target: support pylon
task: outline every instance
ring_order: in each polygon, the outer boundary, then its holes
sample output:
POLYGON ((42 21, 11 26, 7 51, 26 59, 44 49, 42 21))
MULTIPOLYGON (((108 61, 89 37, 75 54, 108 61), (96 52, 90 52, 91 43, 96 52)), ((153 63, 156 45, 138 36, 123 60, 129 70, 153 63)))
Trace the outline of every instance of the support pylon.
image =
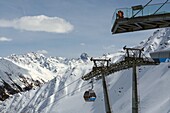
POLYGON ((102 76, 103 90, 105 103, 105 109, 106 113, 112 113, 111 110, 110 104, 108 91, 106 82, 104 72, 102 76))
POLYGON ((137 66, 136 67, 136 62, 134 59, 133 64, 133 68, 132 81, 132 113, 138 113, 138 108, 139 110, 138 105, 139 104, 138 97, 138 80, 136 68, 137 66))
POLYGON ((109 61, 111 61, 111 59, 106 60, 108 59, 95 59, 91 58, 91 61, 95 62, 94 63, 95 68, 92 69, 99 70, 102 72, 102 78, 103 90, 105 105, 105 109, 106 113, 112 113, 111 110, 110 102, 109 99, 109 95, 106 82, 105 78, 106 74, 105 76, 106 71, 105 73, 105 68, 103 67, 108 67, 109 65, 109 61), (101 62, 99 64, 102 66, 99 66, 97 62, 101 62), (106 65, 105 63, 106 61, 106 65))

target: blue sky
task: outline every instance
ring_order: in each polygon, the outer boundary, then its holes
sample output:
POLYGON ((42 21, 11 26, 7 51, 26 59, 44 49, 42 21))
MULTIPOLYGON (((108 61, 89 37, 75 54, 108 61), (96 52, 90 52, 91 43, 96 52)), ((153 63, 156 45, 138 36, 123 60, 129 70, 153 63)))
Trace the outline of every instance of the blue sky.
MULTIPOLYGON (((112 35, 111 31, 112 23, 112 16, 116 8, 129 7, 140 4, 144 5, 148 0, 1 0, 0 3, 0 52, 1 50, 0 56, 7 56, 14 53, 17 54, 21 54, 29 52, 41 52, 50 56, 60 56, 70 58, 75 58, 79 57, 81 53, 85 52, 92 56, 100 56, 105 53, 112 53, 117 51, 125 45, 132 46, 137 45, 141 41, 147 38, 152 34, 153 30, 151 30, 122 34, 112 35)), ((162 0, 158 1, 155 0, 151 3, 160 3, 166 0, 162 0)))

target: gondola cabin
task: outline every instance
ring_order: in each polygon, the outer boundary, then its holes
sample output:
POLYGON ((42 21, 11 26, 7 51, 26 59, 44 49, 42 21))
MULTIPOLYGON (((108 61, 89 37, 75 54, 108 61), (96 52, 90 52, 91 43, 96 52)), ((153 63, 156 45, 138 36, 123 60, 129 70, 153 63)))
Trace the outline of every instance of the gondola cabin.
POLYGON ((94 91, 95 90, 90 89, 87 91, 85 91, 84 96, 84 100, 87 102, 94 102, 96 99, 96 95, 94 91))

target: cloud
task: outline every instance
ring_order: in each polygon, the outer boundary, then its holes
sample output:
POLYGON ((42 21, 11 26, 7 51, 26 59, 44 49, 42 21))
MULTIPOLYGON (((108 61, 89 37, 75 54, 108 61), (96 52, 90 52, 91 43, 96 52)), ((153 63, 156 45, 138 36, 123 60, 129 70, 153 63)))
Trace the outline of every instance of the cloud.
POLYGON ((12 39, 4 37, 0 37, 0 42, 7 42, 12 41, 12 39))
POLYGON ((37 52, 41 54, 47 54, 49 53, 45 50, 38 50, 37 52))
POLYGON ((85 43, 80 43, 81 46, 85 46, 85 43))
POLYGON ((106 50, 115 49, 115 45, 111 45, 109 46, 105 46, 102 48, 106 50))
POLYGON ((41 15, 37 16, 25 16, 17 19, 9 20, 0 19, 0 27, 6 27, 11 28, 9 27, 16 29, 30 31, 41 31, 45 32, 60 33, 67 33, 73 30, 74 26, 65 20, 61 18, 57 17, 49 17, 44 15, 41 15))

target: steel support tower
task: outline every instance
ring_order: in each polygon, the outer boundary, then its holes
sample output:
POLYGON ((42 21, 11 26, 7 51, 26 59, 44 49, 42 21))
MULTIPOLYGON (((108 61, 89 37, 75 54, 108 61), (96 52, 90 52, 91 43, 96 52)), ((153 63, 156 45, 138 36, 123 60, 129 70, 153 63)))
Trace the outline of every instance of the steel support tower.
POLYGON ((136 68, 136 63, 134 60, 133 65, 133 69, 132 82, 132 113, 138 113, 139 109, 139 105, 138 92, 138 80, 136 68))
MULTIPOLYGON (((137 66, 152 65, 158 65, 159 63, 154 61, 151 59, 147 58, 143 56, 142 51, 144 51, 144 48, 140 49, 132 48, 126 48, 126 45, 123 49, 127 52, 126 53, 124 60, 121 61, 117 63, 113 63, 108 65, 108 62, 106 66, 97 66, 96 61, 93 60, 95 65, 92 70, 92 71, 88 73, 81 78, 84 80, 88 80, 94 77, 97 79, 105 78, 102 76, 106 76, 119 71, 131 68, 133 69, 132 78, 132 113, 138 113, 139 111, 139 100, 138 95, 139 97, 138 90, 138 81, 137 72, 136 70, 137 66)), ((107 60, 102 60, 105 61, 107 60)))
POLYGON ((103 89, 104 97, 105 105, 105 109, 106 113, 112 113, 111 110, 110 102, 109 99, 109 95, 107 87, 107 84, 105 78, 105 69, 104 71, 105 67, 104 69, 105 65, 104 67, 106 61, 106 67, 110 66, 109 65, 110 60, 111 61, 110 59, 106 60, 108 59, 95 59, 91 58, 91 61, 93 61, 95 66, 95 69, 97 69, 101 71, 102 73, 102 79, 103 89), (99 64, 96 62, 101 62, 99 64), (102 66, 99 66, 100 65, 102 66))

